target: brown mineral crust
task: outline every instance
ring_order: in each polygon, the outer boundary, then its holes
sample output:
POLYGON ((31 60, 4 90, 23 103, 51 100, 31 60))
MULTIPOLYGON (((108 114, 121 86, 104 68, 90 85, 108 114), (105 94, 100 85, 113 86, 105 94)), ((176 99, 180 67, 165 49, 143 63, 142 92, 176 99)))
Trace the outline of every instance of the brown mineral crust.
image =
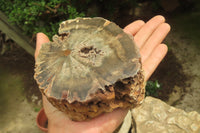
MULTIPOLYGON (((57 99, 53 97, 47 97, 47 98, 51 103, 53 105, 58 109, 63 112, 67 114, 69 118, 75 121, 80 121, 89 120, 103 113, 108 112, 112 112, 114 109, 119 108, 127 108, 127 109, 135 107, 141 104, 144 98, 145 94, 145 87, 144 76, 142 70, 140 70, 134 77, 130 77, 116 82, 115 84, 108 86, 105 87, 106 91, 99 90, 94 94, 93 95, 91 100, 83 102, 80 102, 76 101, 72 103, 70 103, 65 99, 57 99)), ((44 91, 42 93, 45 95, 44 91)))
POLYGON ((102 18, 97 17, 95 18, 78 18, 61 22, 59 30, 59 35, 53 35, 53 41, 43 44, 39 52, 36 62, 35 74, 34 77, 37 82, 42 93, 46 96, 50 103, 60 110, 64 112, 73 120, 78 121, 89 120, 103 113, 112 111, 117 108, 131 108, 140 104, 144 98, 145 90, 145 83, 141 65, 141 59, 139 51, 134 42, 132 36, 127 34, 118 26, 114 23, 102 18))

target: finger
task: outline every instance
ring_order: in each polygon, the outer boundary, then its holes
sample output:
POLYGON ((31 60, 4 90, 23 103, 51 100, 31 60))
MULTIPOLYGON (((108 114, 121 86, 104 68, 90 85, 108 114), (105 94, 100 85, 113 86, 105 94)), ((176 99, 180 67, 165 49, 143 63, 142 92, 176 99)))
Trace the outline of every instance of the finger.
POLYGON ((156 16, 149 20, 140 30, 135 36, 134 39, 138 47, 141 48, 142 46, 145 42, 150 36, 157 27, 162 23, 164 23, 165 19, 163 16, 157 15, 159 16, 156 16))
POLYGON ((50 113, 51 115, 53 111, 54 113, 57 109, 47 100, 46 96, 42 94, 43 107, 44 107, 45 112, 47 115, 48 118, 50 113))
POLYGON ((129 110, 123 109, 115 109, 114 111, 109 113, 105 113, 89 121, 77 122, 71 121, 67 121, 69 122, 68 126, 69 125, 68 129, 72 128, 71 129, 71 131, 72 131, 77 128, 89 133, 98 132, 106 132, 104 133, 112 132, 123 122, 124 118, 126 115, 128 111, 129 110))
POLYGON ((45 43, 49 42, 49 38, 43 33, 37 33, 36 40, 36 46, 35 55, 35 59, 36 59, 39 53, 39 51, 43 43, 45 43))
POLYGON ((124 28, 124 32, 126 32, 126 33, 134 36, 140 29, 145 23, 145 22, 141 20, 136 20, 138 21, 135 21, 132 23, 128 25, 124 28))
POLYGON ((152 74, 162 60, 165 56, 168 50, 167 46, 165 44, 161 44, 156 47, 148 58, 148 60, 147 58, 143 64, 143 69, 145 73, 145 80, 147 81, 148 79, 152 74))
POLYGON ((122 109, 118 108, 120 109, 115 109, 113 112, 104 114, 103 118, 101 118, 102 120, 102 126, 100 127, 97 125, 96 126, 101 129, 100 130, 102 133, 105 132, 109 133, 114 132, 115 129, 117 129, 123 121, 128 112, 128 110, 126 109, 122 109))
POLYGON ((155 48, 162 42, 169 32, 170 30, 170 25, 166 23, 164 23, 158 26, 158 27, 153 33, 144 45, 141 47, 140 52, 140 53, 142 57, 142 62, 144 62, 150 55, 154 48, 155 48))

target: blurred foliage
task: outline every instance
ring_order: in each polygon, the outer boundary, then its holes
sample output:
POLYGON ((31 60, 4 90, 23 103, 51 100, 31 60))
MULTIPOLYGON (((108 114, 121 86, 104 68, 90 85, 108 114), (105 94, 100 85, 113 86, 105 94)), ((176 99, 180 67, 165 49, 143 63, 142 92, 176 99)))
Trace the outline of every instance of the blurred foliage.
POLYGON ((1 0, 0 9, 2 11, 7 15, 9 19, 12 23, 17 25, 21 28, 22 28, 25 33, 26 34, 30 36, 39 32, 42 32, 46 34, 50 37, 52 37, 52 35, 56 34, 59 26, 59 23, 63 21, 68 19, 72 19, 78 17, 91 16, 89 17, 99 16, 104 13, 111 17, 114 13, 119 11, 120 7, 121 6, 132 5, 136 5, 136 1, 138 0, 126 0, 122 1, 118 0, 112 0, 108 1, 104 0, 83 0, 79 1, 73 0, 33 0, 35 1, 29 0, 23 0, 25 1, 17 0, 1 0), (93 7, 91 6, 96 5, 97 10, 92 10, 91 13, 88 13, 89 9, 89 7, 93 7), (98 10, 99 9, 102 11, 98 12, 98 10))
POLYGON ((35 112, 39 112, 40 110, 40 108, 36 107, 34 109, 35 112))
POLYGON ((2 11, 6 14, 11 22, 18 25, 21 29, 22 28, 25 33, 30 36, 37 33, 38 32, 42 32, 46 34, 50 37, 54 34, 56 34, 60 22, 65 20, 67 19, 71 19, 77 17, 82 17, 86 15, 82 12, 78 12, 74 6, 73 6, 69 0, 33 0, 35 1, 29 0, 23 0, 25 1, 17 0, 1 0, 0 9, 2 11))
MULTIPOLYGON (((17 25, 22 28, 25 33, 30 36, 39 32, 43 32, 50 37, 56 33, 59 26, 59 23, 63 21, 68 19, 72 19, 78 17, 83 17, 88 16, 90 17, 101 16, 111 20, 113 20, 123 14, 123 13, 127 9, 126 15, 129 11, 128 10, 133 9, 133 11, 136 7, 140 7, 142 3, 147 6, 142 7, 145 8, 149 7, 147 12, 157 12, 164 11, 166 5, 162 4, 164 0, 108 0, 83 0, 79 1, 75 0, 33 0, 35 1, 29 0, 1 0, 0 9, 2 11, 6 14, 11 22, 17 25)), ((178 6, 186 12, 186 8, 192 8, 199 0, 175 0, 176 2, 178 1, 178 6)), ((167 2, 173 5, 173 2, 167 2)))
POLYGON ((160 83, 159 84, 158 80, 154 81, 148 81, 146 85, 146 96, 152 96, 157 97, 158 96, 158 92, 161 88, 162 90, 160 83))

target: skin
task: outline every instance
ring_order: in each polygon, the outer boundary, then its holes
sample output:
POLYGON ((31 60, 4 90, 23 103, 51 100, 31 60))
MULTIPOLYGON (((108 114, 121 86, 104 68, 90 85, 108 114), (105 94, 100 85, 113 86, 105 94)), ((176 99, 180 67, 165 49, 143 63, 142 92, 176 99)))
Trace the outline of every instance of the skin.
MULTIPOLYGON (((134 36, 134 40, 136 44, 140 50, 140 52, 142 59, 142 63, 143 69, 145 73, 145 80, 147 81, 152 74, 155 70, 166 54, 168 49, 166 45, 162 43, 162 42, 170 30, 169 24, 165 23, 165 18, 159 15, 154 17, 147 22, 140 20, 135 21, 124 28, 125 32, 134 36)), ((64 113, 59 111, 51 105, 48 101, 44 95, 43 98, 43 104, 46 114, 48 118, 48 133, 110 133, 114 131, 122 122, 128 111, 124 109, 117 109, 112 112, 103 114, 89 121, 77 122, 71 121, 64 113)), ((49 42, 48 37, 42 33, 38 33, 37 36, 35 56, 35 60, 37 57, 42 44, 49 42)))

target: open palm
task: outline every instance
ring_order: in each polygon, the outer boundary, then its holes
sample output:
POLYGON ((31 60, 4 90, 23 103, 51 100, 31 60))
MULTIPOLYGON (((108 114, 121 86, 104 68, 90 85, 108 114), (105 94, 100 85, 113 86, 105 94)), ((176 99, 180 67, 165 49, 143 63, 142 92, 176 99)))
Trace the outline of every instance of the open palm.
MULTIPOLYGON (((164 17, 160 16, 155 16, 146 23, 145 24, 142 20, 138 20, 130 24, 124 28, 125 32, 134 36, 134 39, 136 44, 140 50, 142 61, 142 66, 145 73, 145 80, 149 80, 148 79, 154 71, 158 65, 167 53, 167 46, 164 44, 162 44, 163 39, 164 39, 170 30, 170 26, 166 23, 164 17)), ((46 114, 48 118, 48 132, 51 133, 102 133, 100 132, 108 133, 113 132, 121 123, 126 115, 127 110, 121 109, 117 109, 112 112, 103 114, 89 121, 77 122, 72 121, 68 118, 66 114, 58 110, 49 103, 45 96, 43 96, 43 104, 46 114)), ((48 37, 42 33, 37 33, 37 40, 36 45, 35 58, 36 58, 43 43, 49 42, 48 37)))

